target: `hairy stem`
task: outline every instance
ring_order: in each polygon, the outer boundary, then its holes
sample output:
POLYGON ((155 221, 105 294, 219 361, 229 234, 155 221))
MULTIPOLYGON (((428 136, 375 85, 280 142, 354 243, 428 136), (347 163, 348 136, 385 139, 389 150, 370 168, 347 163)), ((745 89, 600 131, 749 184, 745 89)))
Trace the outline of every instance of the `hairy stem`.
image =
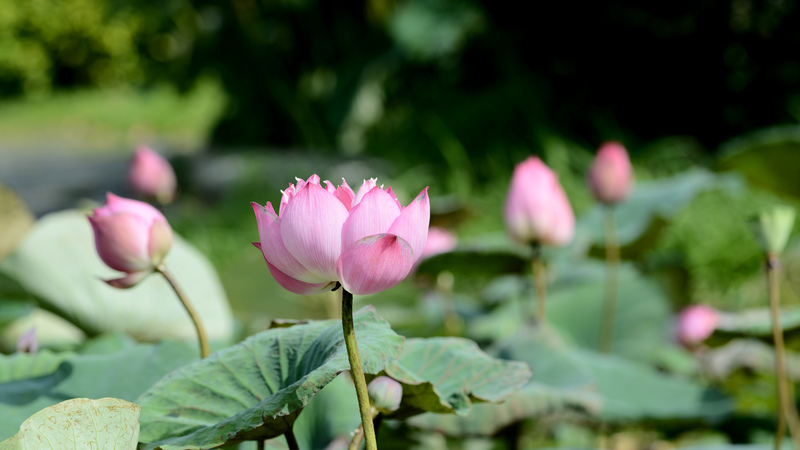
POLYGON ((351 369, 351 373, 355 386, 364 433, 366 440, 366 450, 377 450, 377 444, 373 425, 370 401, 368 395, 367 387, 363 370, 358 350, 354 327, 353 312, 353 295, 342 287, 342 322, 345 344, 351 369))
POLYGON ((787 370, 785 356, 785 348, 780 320, 780 307, 779 274, 780 263, 776 255, 770 253, 767 257, 767 269, 769 292, 770 311, 773 330, 773 337, 775 348, 775 368, 777 379, 777 388, 780 406, 775 441, 775 450, 780 448, 785 428, 787 423, 795 448, 800 448, 800 420, 787 375, 787 370))
POLYGON ((546 281, 545 270, 541 254, 541 246, 538 242, 533 244, 532 245, 533 252, 532 261, 532 269, 536 291, 536 319, 539 324, 543 324, 546 319, 546 281))
POLYGON ((606 289, 603 310, 600 339, 599 340, 599 351, 602 353, 610 353, 612 346, 615 321, 615 316, 617 305, 617 283, 618 269, 620 257, 620 250, 616 232, 616 227, 613 207, 607 207, 605 213, 605 237, 606 259, 606 289))
POLYGON ((161 274, 168 281, 191 318, 197 331, 201 352, 201 357, 204 358, 210 354, 208 340, 204 326, 200 317, 190 302, 184 291, 180 287, 174 277, 164 264, 162 264, 154 269, 161 274))

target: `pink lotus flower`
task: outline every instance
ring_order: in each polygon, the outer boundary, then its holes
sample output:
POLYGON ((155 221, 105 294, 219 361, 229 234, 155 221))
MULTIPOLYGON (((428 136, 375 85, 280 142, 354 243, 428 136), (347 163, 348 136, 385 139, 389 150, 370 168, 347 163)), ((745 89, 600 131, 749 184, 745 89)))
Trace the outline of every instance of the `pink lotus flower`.
POLYGON ((88 218, 93 228, 97 252, 102 260, 111 268, 126 273, 125 277, 105 281, 109 284, 119 288, 131 288, 157 267, 162 264, 172 244, 173 237, 172 230, 164 216, 155 208, 147 203, 119 197, 108 192, 106 204, 102 207, 95 209, 93 215, 88 218))
POLYGON ((631 164, 625 147, 617 142, 607 142, 601 146, 590 168, 588 175, 588 182, 595 198, 604 203, 610 204, 620 202, 627 198, 631 190, 633 182, 631 164))
POLYGON ((712 334, 716 327, 719 319, 719 314, 715 309, 705 305, 693 305, 686 308, 680 313, 677 323, 677 336, 680 342, 688 346, 692 346, 698 344, 706 339, 712 334))
POLYGON ((313 175, 306 181, 301 179, 284 191, 277 215, 269 202, 264 206, 252 202, 259 229, 260 243, 253 243, 261 250, 272 275, 283 288, 298 294, 312 294, 332 289, 338 281, 348 291, 355 294, 370 294, 393 287, 405 278, 412 266, 421 256, 426 242, 430 215, 429 200, 426 187, 407 207, 402 207, 391 189, 376 186, 376 179, 364 181, 356 194, 344 181, 338 188, 326 180, 323 188, 317 175, 313 175))
POLYGON ((452 233, 444 228, 434 227, 430 227, 428 231, 427 240, 421 256, 420 261, 427 258, 443 253, 446 253, 453 250, 457 244, 457 237, 452 233))
POLYGON ((136 195, 146 199, 153 200, 161 204, 169 203, 174 199, 176 191, 176 177, 172 167, 167 160, 148 147, 140 146, 136 151, 128 173, 128 183, 130 188, 136 195))
POLYGON ((515 167, 505 205, 505 223, 509 234, 513 240, 526 244, 536 243, 559 246, 568 244, 572 239, 574 231, 574 215, 569 202, 555 174, 538 157, 532 156, 515 167))

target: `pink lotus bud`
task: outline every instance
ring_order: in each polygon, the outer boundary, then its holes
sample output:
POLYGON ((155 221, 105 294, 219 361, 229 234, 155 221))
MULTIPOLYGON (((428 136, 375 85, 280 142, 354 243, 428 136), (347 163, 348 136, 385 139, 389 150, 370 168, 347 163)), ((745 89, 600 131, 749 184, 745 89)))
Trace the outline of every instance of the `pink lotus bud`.
POLYGON ((401 384, 392 378, 385 376, 381 376, 374 379, 367 387, 369 396, 374 407, 383 413, 390 413, 399 409, 403 393, 403 389, 401 384))
POLYGON ((16 352, 32 353, 36 353, 39 348, 39 343, 37 339, 36 331, 36 327, 32 327, 18 338, 16 344, 16 352))
POLYGON ((538 157, 532 156, 515 167, 505 205, 505 223, 509 234, 513 240, 526 244, 536 243, 559 246, 568 244, 572 239, 574 231, 574 215, 569 202, 555 174, 538 157))
POLYGON ((102 207, 94 210, 94 214, 88 218, 94 230, 96 248, 101 259, 111 268, 126 273, 125 277, 105 281, 114 287, 123 288, 132 287, 163 262, 172 244, 172 230, 164 216, 155 208, 147 203, 119 197, 108 192, 106 204, 102 207))
POLYGON ((421 256, 420 260, 428 258, 438 254, 445 253, 453 250, 457 244, 457 237, 449 231, 445 229, 437 227, 430 227, 426 243, 421 256))
POLYGON ((129 170, 128 179, 129 187, 136 195, 146 199, 153 200, 161 204, 169 203, 174 199, 176 191, 176 176, 169 162, 153 150, 145 146, 141 146, 136 151, 129 170))
POLYGON ((289 291, 300 294, 312 294, 332 289, 338 282, 353 294, 370 294, 393 287, 405 278, 415 261, 420 258, 427 239, 430 209, 427 187, 408 206, 403 207, 394 195, 391 187, 385 190, 373 180, 365 181, 355 194, 345 182, 337 189, 328 181, 322 187, 319 176, 313 175, 306 181, 300 179, 284 191, 277 215, 269 202, 264 206, 252 202, 259 229, 260 243, 255 244, 262 252, 271 273, 278 283, 289 291))
POLYGON ((615 203, 625 200, 628 196, 633 185, 632 169, 628 154, 624 146, 617 142, 607 142, 600 147, 588 173, 589 184, 595 198, 601 202, 609 204, 615 203))
POLYGON ((700 343, 706 339, 712 334, 716 327, 719 319, 719 314, 715 309, 705 305, 693 305, 684 309, 679 315, 677 325, 677 336, 680 342, 688 346, 693 346, 700 343))

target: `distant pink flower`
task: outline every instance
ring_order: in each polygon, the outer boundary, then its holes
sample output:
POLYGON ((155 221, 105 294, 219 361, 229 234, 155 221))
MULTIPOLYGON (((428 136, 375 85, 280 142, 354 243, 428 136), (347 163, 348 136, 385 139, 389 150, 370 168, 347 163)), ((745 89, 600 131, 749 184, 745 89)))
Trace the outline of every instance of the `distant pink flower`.
POLYGON ((427 240, 424 248, 420 260, 428 258, 442 253, 446 253, 453 250, 457 244, 457 237, 452 233, 444 228, 436 227, 430 227, 428 233, 427 240))
POLYGON ((588 173, 588 182, 593 194, 598 201, 610 204, 620 202, 627 198, 633 185, 632 168, 628 154, 624 146, 617 142, 607 142, 600 147, 588 173))
POLYGON ((39 348, 39 343, 37 338, 36 327, 34 326, 24 333, 17 339, 16 346, 16 351, 26 353, 36 353, 39 348))
POLYGON ((272 275, 283 288, 298 294, 312 294, 332 289, 338 281, 348 291, 355 294, 369 294, 385 290, 396 285, 406 277, 415 261, 420 259, 426 242, 430 217, 430 206, 426 187, 406 208, 402 206, 391 189, 376 185, 375 179, 365 180, 356 193, 344 182, 337 188, 327 180, 323 188, 317 175, 313 175, 306 180, 297 179, 297 185, 291 185, 284 191, 277 215, 270 201, 264 206, 252 202, 259 229, 260 243, 253 243, 261 250, 272 275))
POLYGON ((515 167, 505 205, 505 223, 509 234, 513 240, 526 244, 538 243, 546 245, 562 246, 568 244, 572 239, 574 231, 574 213, 555 173, 551 170, 537 157, 532 156, 515 167))
POLYGON ((140 146, 136 151, 129 169, 128 178, 129 187, 137 196, 163 204, 169 203, 174 199, 176 191, 176 177, 173 168, 166 159, 148 147, 140 146))
POLYGON ((712 334, 716 327, 719 319, 719 313, 715 309, 705 305, 693 305, 686 308, 680 313, 677 323, 677 336, 680 342, 686 345, 691 346, 698 344, 706 339, 712 334))
POLYGON ((105 281, 110 285, 120 288, 132 287, 162 263, 170 249, 173 238, 172 230, 164 216, 155 208, 147 203, 119 197, 108 192, 106 204, 102 207, 95 209, 93 215, 88 218, 94 231, 96 249, 101 259, 111 268, 126 273, 125 277, 105 281))

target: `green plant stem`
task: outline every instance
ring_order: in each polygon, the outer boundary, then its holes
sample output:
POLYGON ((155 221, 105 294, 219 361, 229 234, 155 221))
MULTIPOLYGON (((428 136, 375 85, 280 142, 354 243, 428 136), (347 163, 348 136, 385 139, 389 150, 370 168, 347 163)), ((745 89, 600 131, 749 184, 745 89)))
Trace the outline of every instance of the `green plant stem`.
POLYGON ((779 399, 779 410, 778 425, 776 430, 775 445, 776 450, 780 448, 785 428, 787 424, 794 443, 794 447, 800 449, 800 420, 787 375, 787 370, 785 356, 785 346, 783 338, 783 333, 780 322, 779 261, 776 254, 767 254, 767 269, 769 293, 770 311, 773 330, 773 337, 775 348, 775 368, 777 380, 777 388, 779 399))
POLYGON ((462 326, 460 317, 457 312, 454 300, 452 296, 454 283, 454 275, 449 271, 443 271, 437 275, 436 284, 436 289, 439 295, 440 305, 443 318, 443 322, 445 334, 449 336, 460 336, 462 326))
POLYGON ((284 436, 287 442, 289 449, 290 450, 299 450, 299 447, 295 436, 293 432, 293 429, 290 428, 285 434, 284 432, 284 436))
POLYGON ((545 270, 542 258, 541 257, 541 245, 537 242, 532 245, 533 252, 532 261, 532 269, 536 291, 536 321, 540 324, 544 324, 546 319, 546 281, 545 270))
POLYGON ((265 446, 265 440, 258 440, 256 444, 257 446, 257 450, 264 450, 265 446))
POLYGON ((197 331, 201 352, 201 357, 204 358, 210 354, 208 340, 205 329, 203 325, 200 317, 190 302, 184 291, 180 287, 171 272, 162 264, 154 269, 163 276, 169 283, 191 318, 197 331))
MULTIPOLYGON (((357 429, 353 432, 353 436, 347 450, 359 450, 364 437, 363 425, 359 425, 357 429)), ((379 411, 375 408, 371 406, 371 413, 373 422, 379 415, 379 411)))
POLYGON ((351 373, 355 386, 363 428, 366 440, 366 450, 377 450, 377 445, 372 418, 370 401, 368 395, 367 386, 358 350, 354 327, 353 312, 353 295, 342 287, 342 322, 345 344, 351 369, 351 373))
POLYGON ((599 340, 599 351, 602 353, 610 353, 612 346, 615 321, 615 316, 617 305, 617 283, 618 269, 620 257, 620 250, 616 232, 616 227, 613 206, 609 206, 605 212, 605 236, 606 258, 606 289, 603 310, 600 339, 599 340))

